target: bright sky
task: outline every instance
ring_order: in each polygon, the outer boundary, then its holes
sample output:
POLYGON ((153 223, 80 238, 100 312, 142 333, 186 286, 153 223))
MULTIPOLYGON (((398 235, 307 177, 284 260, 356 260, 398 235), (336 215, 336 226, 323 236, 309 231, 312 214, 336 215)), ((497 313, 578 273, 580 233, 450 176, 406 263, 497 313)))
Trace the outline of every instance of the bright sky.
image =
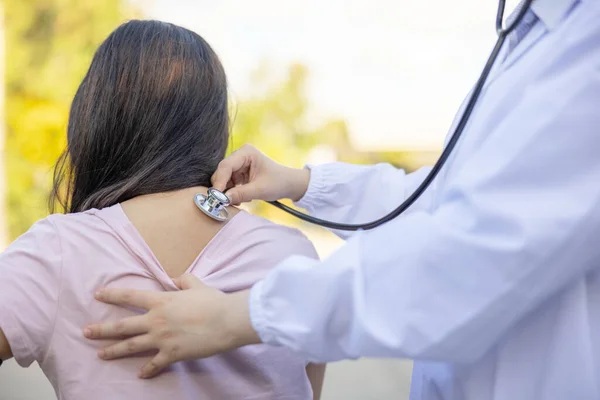
MULTIPOLYGON (((496 2, 491 0, 251 0, 154 0, 149 10, 151 17, 175 23, 196 31, 214 47, 224 63, 234 95, 241 97, 251 94, 248 83, 252 72, 265 60, 281 73, 291 62, 301 62, 309 67, 311 75, 308 93, 316 118, 331 116, 343 117, 348 121, 355 144, 364 149, 436 149, 440 147, 452 119, 461 101, 476 79, 494 43, 496 2)), ((507 1, 507 14, 516 5, 516 1, 507 1)))

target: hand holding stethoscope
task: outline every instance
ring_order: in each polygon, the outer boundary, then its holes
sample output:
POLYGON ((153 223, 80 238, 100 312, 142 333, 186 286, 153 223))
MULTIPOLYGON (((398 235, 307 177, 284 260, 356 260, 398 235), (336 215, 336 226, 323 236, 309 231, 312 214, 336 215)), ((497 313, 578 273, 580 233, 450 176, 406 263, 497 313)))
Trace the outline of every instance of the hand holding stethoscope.
POLYGON ((302 197, 308 188, 310 173, 307 169, 296 169, 284 166, 269 158, 252 145, 244 145, 220 163, 212 178, 213 187, 220 191, 225 191, 233 205, 237 205, 254 200, 275 201, 282 199, 290 199, 296 202, 302 197))

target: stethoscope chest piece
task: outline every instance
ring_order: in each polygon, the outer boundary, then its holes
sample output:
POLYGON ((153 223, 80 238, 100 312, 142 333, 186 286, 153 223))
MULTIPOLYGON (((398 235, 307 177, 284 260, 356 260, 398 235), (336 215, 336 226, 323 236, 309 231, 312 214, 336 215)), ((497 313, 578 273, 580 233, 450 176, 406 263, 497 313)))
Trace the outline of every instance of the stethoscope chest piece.
POLYGON ((211 187, 208 191, 207 195, 197 194, 194 197, 194 201, 197 207, 208 216, 218 221, 223 222, 227 220, 229 216, 228 212, 225 207, 230 206, 230 199, 225 194, 218 190, 211 187))

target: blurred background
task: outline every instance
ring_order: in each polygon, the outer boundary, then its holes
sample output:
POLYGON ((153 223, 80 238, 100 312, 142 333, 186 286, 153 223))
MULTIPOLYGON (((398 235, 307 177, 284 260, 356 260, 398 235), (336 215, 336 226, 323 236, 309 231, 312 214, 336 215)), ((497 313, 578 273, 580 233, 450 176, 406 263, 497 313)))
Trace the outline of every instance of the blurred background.
MULTIPOLYGON (((249 141, 280 162, 293 166, 334 161, 361 163, 389 162, 408 171, 435 161, 455 112, 478 75, 495 40, 494 25, 496 2, 491 0, 284 0, 0 0, 0 249, 46 215, 52 165, 65 146, 69 105, 98 45, 122 22, 133 18, 160 19, 194 30, 209 42, 221 58, 229 77, 233 122, 232 150, 249 141)), ((411 367, 409 361, 361 360, 329 365, 322 399, 407 399, 411 367)), ((54 393, 37 366, 21 370, 13 361, 0 368, 0 400, 55 400, 54 393)), ((324 258, 342 243, 326 231, 302 224, 264 204, 250 204, 249 209, 272 220, 300 228, 311 238, 324 258)), ((508 11, 517 3, 508 1, 508 11)))

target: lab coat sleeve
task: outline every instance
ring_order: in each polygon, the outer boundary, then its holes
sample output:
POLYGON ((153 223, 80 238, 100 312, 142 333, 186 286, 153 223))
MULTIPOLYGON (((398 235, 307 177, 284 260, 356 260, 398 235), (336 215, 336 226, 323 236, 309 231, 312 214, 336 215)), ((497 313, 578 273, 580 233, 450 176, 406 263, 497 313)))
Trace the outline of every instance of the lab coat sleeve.
MULTIPOLYGON (((323 262, 293 256, 283 262, 251 290, 250 313, 253 325, 264 342, 292 348, 314 361, 330 361, 360 357, 397 357, 461 363, 477 360, 496 343, 506 331, 552 296, 600 264, 598 237, 600 230, 600 114, 598 110, 600 80, 597 65, 594 70, 567 65, 562 76, 549 76, 542 86, 524 89, 516 111, 491 129, 485 143, 466 161, 441 190, 433 212, 418 211, 390 222, 379 228, 354 235, 335 253, 323 262), (572 81, 567 74, 586 74, 590 79, 572 81), (521 115, 537 115, 525 120, 521 115)), ((346 200, 349 204, 358 201, 358 196, 346 200)))
MULTIPOLYGON (((313 216, 341 223, 354 224, 370 222, 386 215, 402 203, 423 181, 432 168, 424 167, 412 173, 407 173, 403 170, 386 163, 368 166, 337 162, 317 166, 307 165, 311 172, 311 176, 307 192, 296 205, 305 209, 313 216)), ((406 213, 429 207, 435 185, 431 185, 424 194, 406 213)), ((333 230, 337 235, 345 239, 351 236, 354 232, 333 230)))

